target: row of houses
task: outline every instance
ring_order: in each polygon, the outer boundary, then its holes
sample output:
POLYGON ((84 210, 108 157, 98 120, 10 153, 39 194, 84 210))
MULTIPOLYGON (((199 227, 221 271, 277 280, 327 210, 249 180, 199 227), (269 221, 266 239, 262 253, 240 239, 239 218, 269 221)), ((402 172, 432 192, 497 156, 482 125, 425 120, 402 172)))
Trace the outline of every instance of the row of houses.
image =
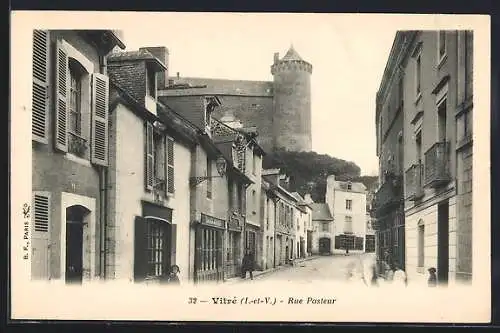
POLYGON ((172 265, 180 266, 180 281, 223 281, 240 275, 243 254, 247 249, 253 253, 257 270, 266 270, 316 253, 331 252, 335 243, 323 240, 336 236, 320 237, 320 219, 313 220, 315 204, 310 197, 289 190, 287 177, 278 169, 262 170, 262 160, 265 152, 259 144, 257 128, 245 128, 233 117, 214 118, 214 111, 223 106, 223 100, 215 95, 193 94, 170 105, 159 93, 173 84, 168 75, 168 50, 164 47, 149 47, 126 52, 121 33, 111 30, 37 30, 33 32, 32 141, 33 171, 32 175, 33 207, 31 237, 31 274, 34 279, 81 283, 98 279, 136 281, 159 281, 168 274, 172 265))
POLYGON ((376 106, 377 152, 379 159, 379 187, 374 198, 373 207, 377 238, 377 254, 380 259, 393 261, 406 270, 409 278, 425 277, 429 268, 436 268, 438 280, 443 283, 451 281, 470 281, 472 277, 472 162, 473 145, 472 124, 473 100, 473 33, 469 31, 401 31, 396 34, 378 93, 376 106))

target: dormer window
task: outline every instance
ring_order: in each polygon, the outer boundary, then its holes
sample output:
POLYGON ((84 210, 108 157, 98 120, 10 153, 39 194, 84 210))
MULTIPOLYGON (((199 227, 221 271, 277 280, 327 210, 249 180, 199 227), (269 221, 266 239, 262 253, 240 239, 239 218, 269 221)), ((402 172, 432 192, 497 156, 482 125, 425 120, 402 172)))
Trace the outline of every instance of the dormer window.
POLYGON ((156 99, 156 72, 150 67, 152 66, 148 66, 146 73, 147 79, 147 84, 146 82, 147 88, 147 94, 154 99, 156 99))
POLYGON ((219 100, 215 97, 205 97, 204 106, 204 114, 205 126, 209 134, 210 130, 212 121, 212 116, 214 111, 216 107, 220 105, 219 100))
POLYGON ((352 183, 349 182, 347 185, 347 189, 350 190, 352 190, 352 183))

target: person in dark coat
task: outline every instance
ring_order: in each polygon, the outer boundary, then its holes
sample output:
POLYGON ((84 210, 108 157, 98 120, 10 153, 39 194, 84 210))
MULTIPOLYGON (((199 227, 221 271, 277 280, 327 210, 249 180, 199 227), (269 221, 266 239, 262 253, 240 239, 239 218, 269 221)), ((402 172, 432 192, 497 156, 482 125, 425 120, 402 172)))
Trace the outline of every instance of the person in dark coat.
POLYGON ((171 284, 175 284, 179 285, 180 283, 180 279, 179 281, 178 275, 180 272, 179 266, 175 265, 172 265, 170 269, 170 271, 168 279, 168 283, 171 284))
POLYGON ((436 287, 437 285, 437 280, 436 269, 433 267, 432 267, 428 269, 429 275, 428 282, 428 286, 431 287, 436 287))
POLYGON ((246 273, 248 272, 250 273, 250 277, 253 281, 254 260, 253 255, 250 250, 247 249, 244 256, 242 260, 242 279, 246 278, 246 273))

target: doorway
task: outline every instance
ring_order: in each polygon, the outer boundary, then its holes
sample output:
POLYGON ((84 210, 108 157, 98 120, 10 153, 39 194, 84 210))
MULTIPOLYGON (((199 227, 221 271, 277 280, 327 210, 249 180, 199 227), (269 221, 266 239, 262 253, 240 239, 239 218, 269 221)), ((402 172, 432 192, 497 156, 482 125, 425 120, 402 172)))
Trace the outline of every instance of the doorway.
POLYGON ((85 220, 86 215, 91 211, 80 205, 77 205, 66 208, 66 251, 65 274, 65 280, 67 284, 81 284, 83 279, 84 264, 83 255, 83 239, 85 220))
POLYGON ((447 200, 438 205, 438 261, 437 274, 438 282, 443 284, 447 284, 448 280, 449 264, 449 205, 447 200))
POLYGON ((329 254, 330 252, 330 245, 331 241, 330 238, 325 237, 319 239, 319 253, 322 254, 329 254))

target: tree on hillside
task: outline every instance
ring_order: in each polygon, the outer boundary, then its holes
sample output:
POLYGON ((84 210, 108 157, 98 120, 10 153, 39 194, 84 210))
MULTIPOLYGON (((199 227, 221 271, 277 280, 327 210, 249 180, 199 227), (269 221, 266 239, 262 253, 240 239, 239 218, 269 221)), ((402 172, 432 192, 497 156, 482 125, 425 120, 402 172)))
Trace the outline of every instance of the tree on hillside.
POLYGON ((343 180, 362 181, 369 189, 377 177, 364 176, 360 176, 361 169, 355 163, 336 158, 325 154, 319 154, 315 152, 298 152, 288 151, 284 149, 278 149, 264 156, 263 165, 264 169, 277 168, 282 169, 290 178, 290 190, 299 192, 302 196, 306 193, 310 193, 313 200, 317 202, 324 202, 324 198, 326 189, 326 179, 328 175, 335 175, 337 180, 343 180))

